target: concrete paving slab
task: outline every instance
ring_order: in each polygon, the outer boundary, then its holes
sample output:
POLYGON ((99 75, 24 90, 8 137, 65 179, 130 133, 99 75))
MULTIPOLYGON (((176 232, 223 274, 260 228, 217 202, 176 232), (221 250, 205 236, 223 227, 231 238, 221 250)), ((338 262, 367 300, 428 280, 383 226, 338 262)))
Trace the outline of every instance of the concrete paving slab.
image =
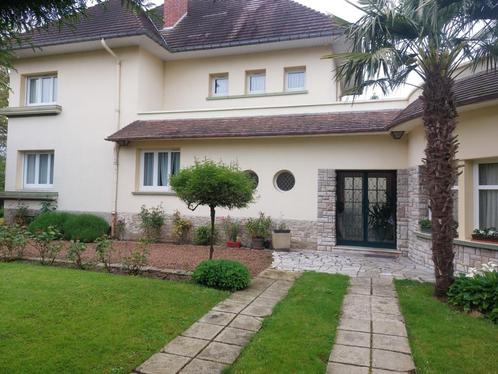
POLYGON ((371 324, 370 320, 366 319, 355 319, 343 317, 340 321, 338 329, 354 331, 365 332, 371 333, 371 324))
POLYGON ((213 339, 223 328, 223 326, 197 322, 184 332, 181 334, 184 336, 202 339, 209 340, 213 339))
POLYGON ((242 347, 218 342, 211 342, 197 357, 205 360, 219 362, 217 363, 232 364, 236 360, 240 353, 242 347))
POLYGON ((218 303, 214 308, 213 306, 213 310, 217 311, 233 313, 238 313, 248 305, 248 302, 242 302, 228 299, 218 303))
POLYGON ((135 370, 142 374, 175 374, 191 359, 187 357, 163 353, 157 353, 152 356, 140 366, 135 370))
POLYGON ((248 316, 243 315, 239 315, 230 323, 229 327, 237 328, 242 329, 253 331, 258 331, 261 327, 262 323, 262 319, 258 317, 248 316))
POLYGON ((400 336, 406 337, 407 335, 406 329, 404 323, 399 321, 394 320, 390 321, 376 321, 374 320, 372 324, 373 328, 373 333, 380 334, 400 336))
POLYGON ((203 323, 207 323, 224 326, 228 325, 231 321, 235 318, 236 314, 232 313, 221 312, 213 310, 209 312, 198 321, 199 322, 203 323))
POLYGON ((273 306, 271 306, 263 304, 253 304, 255 303, 251 304, 242 311, 241 314, 250 316, 259 317, 265 317, 271 315, 273 308, 273 306))
POLYGON ((369 368, 367 367, 362 367, 344 364, 330 362, 327 366, 327 374, 369 374, 369 368))
POLYGON ((215 338, 215 341, 242 346, 248 344, 255 332, 247 330, 227 327, 215 338))
POLYGON ((407 372, 408 371, 415 370, 415 366, 411 357, 411 355, 397 352, 385 351, 387 350, 372 349, 372 367, 380 369, 385 369, 387 370, 407 372))
POLYGON ((195 357, 209 342, 208 340, 204 340, 190 337, 179 336, 174 339, 162 349, 162 352, 167 353, 183 356, 191 357, 195 357))
POLYGON ((342 330, 338 330, 336 337, 336 344, 355 346, 370 348, 371 333, 368 333, 342 330))
POLYGON ((330 362, 334 362, 368 367, 370 364, 370 349, 368 348, 347 346, 338 344, 335 344, 329 359, 330 362))
POLYGON ((194 359, 183 369, 179 372, 182 374, 221 374, 227 365, 220 363, 209 361, 198 359, 194 359))
POLYGON ((408 339, 405 337, 386 335, 372 334, 372 348, 379 349, 394 351, 409 354, 411 353, 411 351, 408 339))

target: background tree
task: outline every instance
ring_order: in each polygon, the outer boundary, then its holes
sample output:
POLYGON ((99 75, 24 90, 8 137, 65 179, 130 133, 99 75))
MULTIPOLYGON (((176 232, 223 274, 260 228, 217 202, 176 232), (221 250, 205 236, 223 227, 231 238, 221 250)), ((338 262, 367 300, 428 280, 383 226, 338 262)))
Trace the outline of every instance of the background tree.
POLYGON ((353 94, 361 93, 366 86, 379 86, 384 93, 406 83, 409 74, 417 74, 423 81, 421 99, 423 103, 423 120, 427 142, 424 163, 424 180, 427 187, 432 213, 432 249, 436 281, 435 294, 443 297, 454 279, 453 252, 454 223, 452 218, 453 202, 450 191, 456 181, 458 173, 455 157, 459 144, 455 134, 457 111, 455 103, 454 80, 465 68, 477 69, 480 65, 495 70, 498 57, 498 2, 494 0, 359 0, 359 6, 350 3, 363 11, 364 15, 355 23, 347 26, 346 37, 351 44, 351 50, 347 53, 333 55, 343 62, 338 68, 336 76, 355 88, 353 94))
POLYGON ((241 208, 247 207, 254 199, 254 183, 249 176, 235 165, 227 165, 207 160, 201 162, 196 161, 195 165, 181 170, 176 176, 172 176, 170 183, 172 188, 176 193, 180 199, 184 201, 189 209, 193 211, 200 206, 208 206, 210 210, 211 225, 210 246, 209 260, 213 258, 214 248, 214 239, 215 209, 219 207, 228 209, 241 208))

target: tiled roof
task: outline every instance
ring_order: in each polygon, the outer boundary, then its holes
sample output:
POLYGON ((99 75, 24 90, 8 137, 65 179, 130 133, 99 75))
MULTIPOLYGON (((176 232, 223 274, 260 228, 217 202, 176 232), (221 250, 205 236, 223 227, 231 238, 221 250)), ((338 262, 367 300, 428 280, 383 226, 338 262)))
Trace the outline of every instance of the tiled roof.
POLYGON ((115 141, 166 139, 224 138, 245 137, 315 135, 350 133, 363 133, 387 131, 390 123, 399 112, 398 110, 386 110, 384 111, 347 112, 338 112, 318 114, 297 114, 268 116, 197 119, 156 120, 136 121, 127 126, 110 136, 106 140, 115 141))
MULTIPOLYGON (((456 81, 454 87, 457 106, 462 106, 494 99, 498 99, 498 70, 478 73, 473 75, 456 81)), ((406 107, 393 121, 392 126, 394 126, 421 116, 423 112, 423 107, 422 100, 419 98, 406 107)))
POLYGON ((263 43, 270 42, 312 38, 332 35, 340 31, 338 26, 334 25, 331 17, 314 10, 291 0, 190 0, 187 15, 173 28, 162 32, 167 42, 169 48, 173 51, 181 51, 263 43))
POLYGON ((333 24, 331 17, 289 0, 189 0, 187 15, 173 28, 163 31, 163 5, 159 6, 151 10, 151 18, 143 12, 137 12, 122 6, 122 0, 108 0, 100 4, 89 8, 86 16, 71 24, 62 26, 54 25, 24 35, 22 44, 15 48, 26 48, 32 45, 39 47, 116 37, 147 35, 159 44, 172 52, 206 49, 239 45, 245 45, 297 39, 306 39, 332 35, 339 32, 339 28, 333 24))
POLYGON ((55 24, 48 27, 39 29, 27 34, 22 35, 23 43, 19 46, 13 46, 16 48, 24 48, 32 46, 39 47, 77 42, 96 40, 103 38, 108 38, 129 36, 144 35, 148 36, 162 46, 165 47, 165 43, 156 26, 144 12, 136 12, 123 6, 120 0, 110 0, 88 8, 86 14, 76 21, 71 23, 66 23, 61 26, 55 24))

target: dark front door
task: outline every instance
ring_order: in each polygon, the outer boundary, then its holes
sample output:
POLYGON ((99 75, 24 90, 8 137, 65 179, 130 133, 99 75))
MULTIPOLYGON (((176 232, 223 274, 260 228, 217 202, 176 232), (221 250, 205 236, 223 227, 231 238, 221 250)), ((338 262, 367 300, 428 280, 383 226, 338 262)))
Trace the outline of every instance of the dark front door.
POLYGON ((337 177, 337 200, 336 219, 337 241, 338 245, 351 245, 388 248, 396 248, 396 171, 339 171, 337 177))

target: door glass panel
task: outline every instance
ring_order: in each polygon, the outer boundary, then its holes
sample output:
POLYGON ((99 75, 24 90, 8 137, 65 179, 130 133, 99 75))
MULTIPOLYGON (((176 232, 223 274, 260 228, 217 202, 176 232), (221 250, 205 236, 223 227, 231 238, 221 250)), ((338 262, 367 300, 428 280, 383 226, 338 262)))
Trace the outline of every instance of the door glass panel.
POLYGON ((393 197, 387 187, 388 187, 387 177, 379 176, 368 176, 368 235, 367 242, 388 243, 395 243, 395 209, 393 197))
POLYGON ((363 206, 362 177, 355 177, 345 176, 342 182, 343 182, 339 199, 337 229, 339 238, 345 240, 362 240, 363 236, 363 206))

